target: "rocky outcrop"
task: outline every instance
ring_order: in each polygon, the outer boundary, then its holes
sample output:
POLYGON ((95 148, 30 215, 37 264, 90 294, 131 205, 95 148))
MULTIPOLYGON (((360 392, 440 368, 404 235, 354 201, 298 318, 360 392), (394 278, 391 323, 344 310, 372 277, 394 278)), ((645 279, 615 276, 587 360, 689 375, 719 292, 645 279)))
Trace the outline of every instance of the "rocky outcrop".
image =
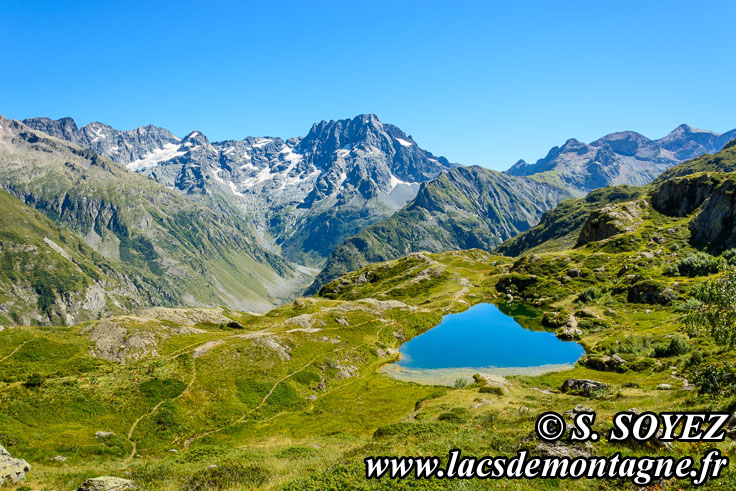
POLYGON ((0 444, 0 486, 9 484, 13 485, 24 479, 31 468, 27 461, 17 458, 13 458, 7 450, 0 444))
POLYGON ((204 332, 203 330, 189 326, 173 326, 160 320, 141 316, 132 315, 128 316, 119 316, 95 322, 82 330, 82 334, 86 334, 94 344, 90 354, 94 356, 123 364, 132 361, 157 354, 157 348, 159 343, 170 337, 178 335, 204 332))
POLYGON ((641 200, 631 202, 606 206, 606 207, 592 212, 586 220, 580 232, 576 246, 579 247, 588 243, 604 240, 619 234, 629 232, 635 229, 642 220, 642 209, 646 207, 646 202, 641 200))
POLYGON ((719 184, 705 201, 700 210, 690 222, 691 240, 695 245, 702 246, 718 251, 736 247, 736 178, 729 178, 719 184))
POLYGON ((91 478, 87 480, 78 487, 77 491, 121 491, 137 489, 138 487, 134 481, 117 477, 109 476, 100 476, 102 477, 91 478))
POLYGON ((707 173, 692 175, 666 181, 656 188, 652 193, 652 205, 654 209, 668 216, 685 216, 696 210, 713 192, 719 183, 724 179, 721 175, 707 173))
POLYGON ((595 395, 608 389, 608 386, 604 383, 588 379, 566 379, 563 383, 560 389, 563 393, 572 392, 579 393, 587 397, 595 395))

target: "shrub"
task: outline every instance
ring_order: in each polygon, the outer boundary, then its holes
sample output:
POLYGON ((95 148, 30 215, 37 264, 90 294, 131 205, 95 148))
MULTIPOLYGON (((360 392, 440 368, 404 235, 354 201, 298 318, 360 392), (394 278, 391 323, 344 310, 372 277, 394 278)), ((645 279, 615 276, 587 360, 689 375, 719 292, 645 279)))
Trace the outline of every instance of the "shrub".
POLYGON ((726 395, 732 393, 734 389, 734 384, 736 384, 736 376, 732 366, 727 363, 723 362, 719 364, 712 364, 702 368, 696 372, 693 381, 701 393, 710 394, 721 394, 726 395))
POLYGON ((37 388, 42 386, 44 382, 44 378, 37 373, 33 373, 35 374, 30 375, 24 383, 24 387, 31 389, 37 388))
POLYGON ((735 248, 724 251, 722 254, 723 259, 724 259, 729 265, 736 266, 736 248, 735 248))
POLYGON ((300 384, 309 386, 321 382, 321 377, 317 373, 307 370, 303 370, 296 373, 291 377, 300 384))
POLYGON ((679 313, 687 313, 691 311, 699 308, 702 306, 702 302, 701 302, 695 298, 687 298, 685 301, 679 302, 675 305, 674 310, 679 313))
POLYGON ((651 341, 649 337, 636 335, 630 335, 618 340, 614 343, 606 344, 603 348, 609 355, 618 354, 634 354, 638 355, 649 354, 651 346, 651 341))
POLYGON ((467 380, 464 378, 460 378, 456 379, 453 386, 455 387, 453 388, 459 389, 464 388, 467 384, 467 380))
POLYGON ((482 386, 484 387, 480 387, 479 392, 480 393, 492 394, 498 396, 502 396, 504 395, 504 391, 502 387, 494 386, 482 386))
POLYGON ((702 352, 696 349, 692 353, 689 358, 687 364, 689 366, 699 365, 703 360, 703 356, 702 352))
POLYGON ((653 356, 657 357, 657 358, 681 355, 689 351, 689 344, 687 340, 680 336, 675 336, 670 339, 669 344, 660 344, 655 347, 653 356))
POLYGON ((655 361, 651 358, 646 357, 636 360, 628 362, 628 368, 633 371, 640 372, 648 370, 653 369, 656 365, 655 361))
POLYGON ((169 399, 177 396, 183 392, 186 387, 185 383, 177 379, 162 379, 154 378, 140 384, 139 389, 146 397, 150 402, 157 402, 165 399, 169 399))
POLYGON ((499 415, 497 411, 490 411, 481 415, 477 418, 480 425, 487 429, 492 429, 500 420, 499 415))
POLYGON ((469 413, 467 409, 461 408, 455 408, 448 412, 442 413, 438 416, 438 420, 447 422, 451 423, 460 424, 465 423, 469 418, 469 413))
POLYGON ((588 287, 580 292, 576 300, 579 303, 588 303, 597 299, 601 297, 602 293, 600 289, 596 287, 588 287))
POLYGON ((688 276, 692 277, 697 276, 703 276, 715 274, 722 270, 726 261, 724 258, 718 258, 702 252, 696 252, 682 259, 678 263, 671 265, 665 269, 665 274, 672 275, 688 276))
POLYGON ((227 489, 236 486, 241 486, 251 488, 262 486, 268 482, 270 478, 270 472, 262 467, 254 465, 246 466, 238 462, 226 462, 212 468, 206 468, 196 472, 184 481, 182 489, 187 490, 196 490, 227 489))
POLYGON ((732 268, 722 277, 702 283, 692 289, 692 296, 703 303, 700 307, 689 312, 686 318, 686 324, 693 330, 706 329, 718 344, 730 347, 736 346, 736 268, 732 268))

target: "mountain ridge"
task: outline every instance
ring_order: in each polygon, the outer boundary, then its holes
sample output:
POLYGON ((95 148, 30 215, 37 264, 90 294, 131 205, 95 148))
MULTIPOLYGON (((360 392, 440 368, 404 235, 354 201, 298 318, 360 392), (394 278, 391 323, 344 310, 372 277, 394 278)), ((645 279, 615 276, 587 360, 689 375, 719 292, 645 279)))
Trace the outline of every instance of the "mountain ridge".
POLYGON ((30 118, 24 121, 32 127, 77 142, 165 185, 190 195, 220 195, 255 223, 265 244, 282 253, 288 260, 309 264, 320 264, 339 242, 379 219, 389 216, 416 195, 420 183, 433 178, 457 165, 421 149, 412 138, 394 125, 383 123, 374 114, 364 114, 351 119, 315 122, 304 138, 250 137, 240 140, 210 141, 197 129, 180 139, 163 128, 147 126, 124 132, 96 122, 79 129, 71 119, 30 118), (134 151, 136 141, 144 141, 141 147, 134 151))

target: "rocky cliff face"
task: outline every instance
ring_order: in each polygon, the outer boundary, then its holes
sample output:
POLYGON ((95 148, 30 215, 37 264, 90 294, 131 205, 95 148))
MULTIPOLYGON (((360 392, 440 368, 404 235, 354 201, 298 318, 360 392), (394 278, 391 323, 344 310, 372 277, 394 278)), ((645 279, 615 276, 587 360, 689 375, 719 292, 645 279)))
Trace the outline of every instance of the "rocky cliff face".
POLYGON ((629 131, 614 133, 587 144, 571 138, 561 147, 554 147, 546 157, 530 165, 523 161, 519 161, 506 172, 511 175, 520 176, 544 173, 552 173, 568 184, 575 192, 584 194, 596 188, 611 185, 627 184, 640 186, 650 182, 666 170, 686 160, 708 153, 719 152, 731 139, 736 138, 736 129, 722 134, 696 129, 686 125, 682 125, 660 140, 651 140, 638 133, 629 131))
POLYGON ((723 175, 707 173, 687 176, 680 178, 675 178, 665 181, 652 192, 652 204, 657 211, 670 216, 686 216, 698 208, 712 194, 714 190, 723 179, 723 175))
POLYGON ((736 178, 732 175, 727 179, 723 180, 712 192, 704 202, 700 210, 691 221, 689 226, 692 236, 692 241, 695 245, 707 247, 712 250, 717 252, 736 247, 736 178))

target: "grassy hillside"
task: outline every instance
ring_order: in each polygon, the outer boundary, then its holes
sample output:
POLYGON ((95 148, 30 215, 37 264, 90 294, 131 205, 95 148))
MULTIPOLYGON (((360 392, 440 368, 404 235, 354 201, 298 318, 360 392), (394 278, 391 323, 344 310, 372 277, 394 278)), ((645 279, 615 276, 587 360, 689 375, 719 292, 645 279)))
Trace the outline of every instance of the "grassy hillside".
MULTIPOLYGON (((515 260, 479 250, 412 254, 402 259, 365 267, 326 284, 319 297, 298 299, 259 317, 222 309, 160 309, 67 327, 21 327, 0 331, 0 442, 15 456, 29 460, 33 468, 26 485, 71 490, 87 477, 109 474, 132 478, 147 489, 253 488, 324 489, 411 487, 471 489, 502 486, 522 490, 538 483, 525 482, 445 481, 366 482, 362 458, 374 455, 445 455, 453 447, 471 455, 510 455, 522 447, 540 455, 563 451, 569 454, 698 456, 713 445, 728 453, 731 442, 702 446, 675 442, 671 446, 614 444, 602 440, 584 448, 545 445, 533 436, 534 418, 544 410, 567 412, 580 403, 599 412, 594 428, 605 433, 615 412, 626 410, 732 410, 736 404, 729 377, 713 379, 709 373, 734 373, 732 348, 717 343, 709 331, 688 328, 687 315, 700 309, 693 287, 720 278, 735 254, 728 251, 716 258, 693 247, 692 240, 709 202, 700 203, 684 214, 674 213, 650 195, 597 210, 598 219, 584 222, 582 237, 600 237, 572 249, 531 254, 515 260), (400 343, 432 327, 447 313, 461 311, 482 301, 502 305, 528 328, 555 330, 578 338, 587 353, 572 370, 533 377, 516 376, 485 383, 482 377, 459 389, 394 381, 379 369, 394 360, 400 343), (591 379, 607 384, 603 390, 587 393, 561 391, 564 379, 591 379), (112 434, 96 438, 98 430, 112 434)), ((577 489, 627 487, 621 482, 548 481, 544 485, 577 489)), ((709 487, 724 489, 736 486, 736 474, 730 469, 709 487)), ((723 174, 709 197, 736 176, 723 174)), ((663 483, 660 487, 680 489, 688 483, 663 483)))
POLYGON ((0 190, 0 302, 0 325, 6 326, 14 324, 27 325, 42 323, 71 324, 84 320, 98 319, 103 313, 122 313, 143 305, 149 304, 151 300, 145 284, 137 283, 131 278, 123 274, 118 261, 107 259, 98 254, 79 238, 55 224, 43 215, 24 204, 4 191, 0 190))
POLYGON ((494 252, 513 257, 529 251, 538 251, 569 248, 575 245, 579 232, 590 213, 594 210, 610 204, 632 200, 645 192, 645 188, 625 185, 602 188, 593 191, 583 198, 577 198, 564 201, 555 208, 544 213, 536 226, 514 237, 507 240, 497 247, 494 252))

